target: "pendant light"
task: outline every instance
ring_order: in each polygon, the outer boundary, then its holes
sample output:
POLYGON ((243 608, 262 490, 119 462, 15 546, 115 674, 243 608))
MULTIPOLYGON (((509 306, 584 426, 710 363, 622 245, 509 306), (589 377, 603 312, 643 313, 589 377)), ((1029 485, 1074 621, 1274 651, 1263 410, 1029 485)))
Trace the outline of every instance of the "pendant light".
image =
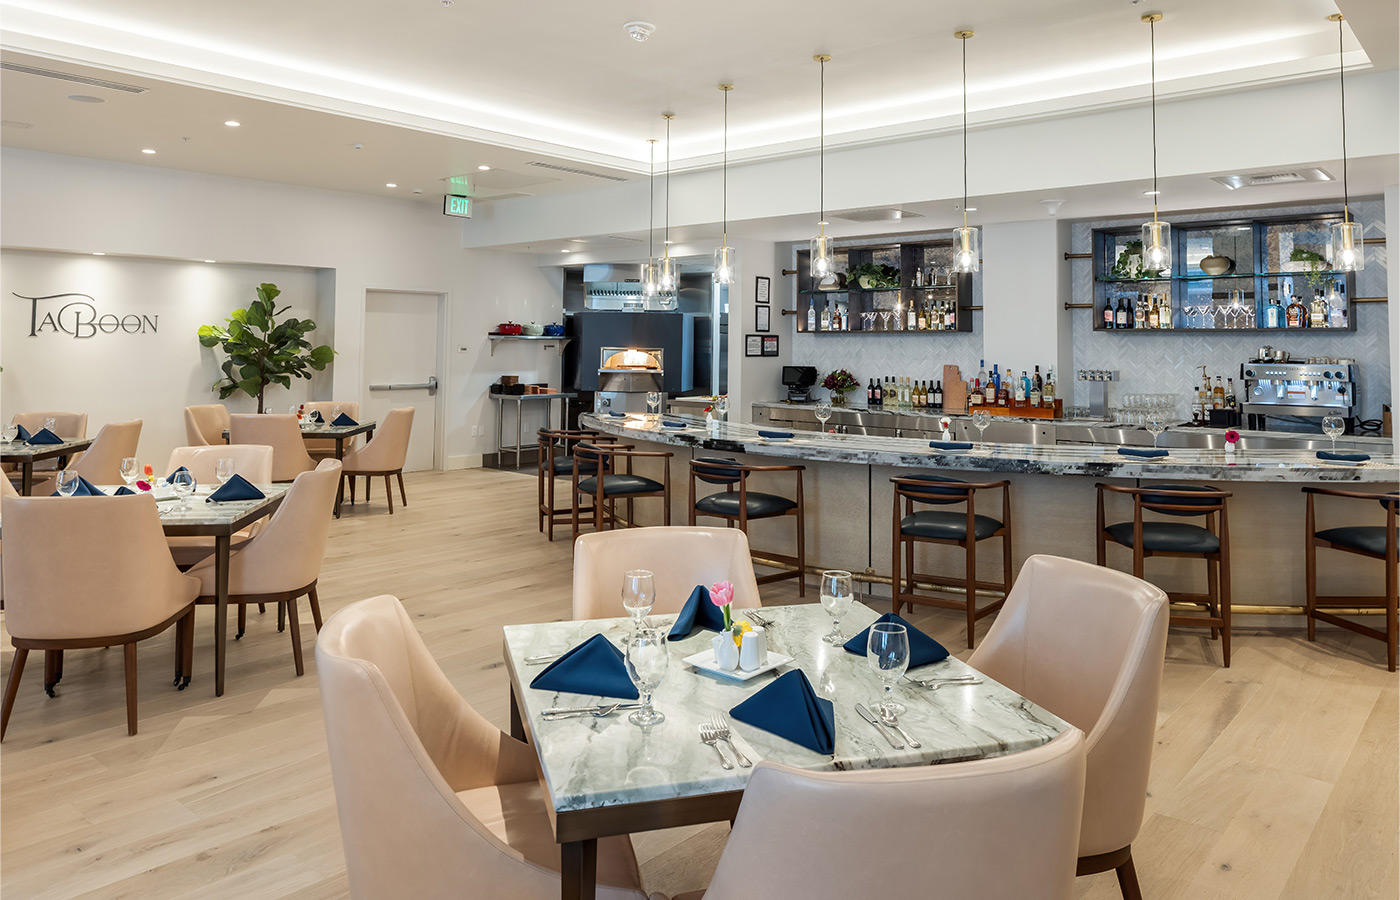
POLYGON ((960 273, 977 273, 980 269, 980 236, 977 228, 969 226, 967 218, 968 202, 967 173, 968 169, 967 154, 967 99, 966 58, 967 40, 975 35, 972 30, 962 30, 955 33, 955 37, 962 42, 962 145, 963 167, 963 226, 954 230, 954 242, 953 271, 960 273))
POLYGON ((1344 195, 1344 207, 1343 220, 1332 226, 1328 256, 1334 269, 1342 271, 1361 271, 1364 267, 1364 243, 1361 223, 1350 220, 1349 212, 1349 190, 1347 177, 1346 116, 1345 81, 1343 59, 1343 26, 1344 17, 1340 12, 1328 16, 1329 20, 1336 22, 1338 30, 1338 66, 1340 93, 1342 164, 1344 195))
POLYGON ((660 269, 658 286, 661 293, 668 294, 675 292, 678 283, 675 260, 669 255, 672 242, 669 235, 669 210, 670 148, 670 126, 675 114, 665 112, 662 116, 666 123, 665 216, 664 251, 660 269))
POLYGON ((821 71, 819 113, 819 234, 810 240, 810 260, 811 272, 815 286, 834 277, 835 263, 831 239, 825 235, 824 194, 824 75, 825 65, 832 57, 827 54, 819 54, 812 58, 820 64, 821 71))
POLYGON ((733 84, 719 84, 719 88, 724 95, 722 178, 722 243, 714 252, 713 283, 727 285, 733 283, 734 271, 737 261, 736 251, 727 244, 727 121, 728 97, 733 88, 733 84))
POLYGON ((1144 270, 1151 272, 1169 272, 1172 262, 1171 225, 1158 219, 1158 204, 1157 141, 1155 78, 1155 23, 1162 19, 1162 13, 1154 13, 1141 16, 1142 23, 1149 24, 1151 39, 1151 99, 1153 166, 1153 180, 1151 193, 1153 200, 1153 220, 1142 225, 1143 262, 1144 270))
POLYGON ((648 262, 642 266, 641 277, 643 297, 654 297, 658 291, 658 269, 654 255, 654 204, 655 182, 655 149, 656 139, 649 139, 650 163, 649 221, 648 238, 648 262))

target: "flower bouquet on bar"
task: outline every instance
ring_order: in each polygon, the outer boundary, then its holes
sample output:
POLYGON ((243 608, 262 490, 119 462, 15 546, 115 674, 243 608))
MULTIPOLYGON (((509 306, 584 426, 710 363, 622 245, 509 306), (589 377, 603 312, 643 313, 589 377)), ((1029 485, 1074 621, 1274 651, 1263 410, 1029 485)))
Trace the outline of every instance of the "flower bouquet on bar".
POLYGON ((846 393, 859 387, 859 383, 853 374, 843 368, 832 371, 826 375, 822 382, 822 387, 829 391, 832 405, 842 407, 847 405, 846 393))

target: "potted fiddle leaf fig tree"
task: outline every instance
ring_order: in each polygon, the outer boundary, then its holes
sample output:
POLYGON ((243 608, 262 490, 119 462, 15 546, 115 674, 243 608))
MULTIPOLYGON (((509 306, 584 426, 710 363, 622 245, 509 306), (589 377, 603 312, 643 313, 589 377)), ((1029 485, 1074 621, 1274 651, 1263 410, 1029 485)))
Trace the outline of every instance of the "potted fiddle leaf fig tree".
POLYGON ((246 308, 235 309, 223 325, 202 325, 198 330, 199 342, 206 348, 220 347, 228 356, 220 367, 225 377, 211 386, 223 400, 240 391, 258 399, 258 413, 264 412, 265 391, 269 385, 291 386, 291 378, 311 379, 313 371, 323 371, 336 353, 329 345, 314 346, 305 337, 317 327, 313 320, 293 318, 276 320, 291 307, 276 308, 275 300, 281 292, 274 283, 262 283, 257 289, 257 299, 246 308))

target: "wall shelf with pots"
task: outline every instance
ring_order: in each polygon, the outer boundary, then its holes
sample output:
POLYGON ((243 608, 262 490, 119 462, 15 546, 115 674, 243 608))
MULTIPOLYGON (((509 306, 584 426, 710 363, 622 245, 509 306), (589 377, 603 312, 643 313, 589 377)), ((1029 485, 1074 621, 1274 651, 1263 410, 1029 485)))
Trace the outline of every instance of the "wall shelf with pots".
POLYGON ((488 333, 491 351, 493 357, 497 346, 503 342, 515 342, 538 343, 546 345, 557 345, 557 351, 562 356, 564 348, 572 341, 572 337, 553 335, 516 335, 510 334, 488 333))
POLYGON ((933 336, 941 334, 968 333, 972 331, 973 275, 952 273, 952 240, 942 240, 839 247, 833 251, 839 276, 837 285, 820 288, 810 272, 810 251, 797 252, 796 311, 798 333, 825 334, 913 334, 933 336), (917 328, 921 311, 926 327, 934 310, 952 311, 954 324, 952 329, 917 328), (872 281, 869 274, 863 281, 853 278, 847 284, 847 273, 868 266, 885 267, 885 276, 872 281), (839 312, 842 328, 821 328, 824 312, 833 320, 839 312), (915 303, 915 328, 908 328, 909 303, 915 303), (817 327, 808 327, 810 310, 817 327), (898 285, 891 283, 897 270, 898 285))

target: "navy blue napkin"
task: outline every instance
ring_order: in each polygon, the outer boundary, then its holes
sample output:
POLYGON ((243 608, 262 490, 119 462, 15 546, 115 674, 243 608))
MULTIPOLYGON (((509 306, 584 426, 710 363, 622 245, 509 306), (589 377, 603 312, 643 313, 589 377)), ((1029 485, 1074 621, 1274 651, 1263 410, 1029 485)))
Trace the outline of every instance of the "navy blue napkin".
MULTIPOLYGON (((189 470, 184 466, 180 466, 165 477, 164 481, 166 485, 173 485, 173 480, 175 475, 182 471, 188 472, 189 470)), ((197 480, 193 479, 192 472, 191 474, 192 482, 192 491, 197 485, 197 480)))
POLYGON ((679 422, 663 421, 662 423, 664 427, 670 428, 681 429, 688 427, 687 423, 679 422))
POLYGON ((713 604, 708 589, 702 585, 698 585, 694 589, 680 612, 667 639, 674 641, 689 637, 699 627, 719 632, 724 630, 723 610, 713 604))
POLYGON ((613 411, 609 411, 607 416, 620 418, 625 416, 625 414, 623 413, 613 411))
POLYGON ((65 443, 63 439, 47 428, 43 428, 25 439, 26 443, 33 445, 48 445, 65 443))
POLYGON ((114 496, 129 495, 133 495, 137 493, 127 486, 121 486, 114 492, 114 496))
POLYGON ((332 426, 347 427, 357 426, 358 422, 346 414, 342 413, 331 422, 332 426))
POLYGON ((769 439, 790 439, 794 436, 792 432, 779 431, 759 430, 759 435, 764 438, 769 439))
POLYGON ((32 436, 30 432, 22 425, 16 425, 17 431, 16 439, 19 441, 23 441, 27 442, 32 436))
POLYGON ((627 674, 623 654, 602 635, 598 634, 570 650, 541 671, 530 683, 530 687, 540 690, 612 697, 633 700, 639 698, 639 693, 627 674))
POLYGON ((313 410, 309 417, 312 421, 322 425, 325 420, 319 410, 313 410))
POLYGON ((800 669, 793 669, 778 677, 766 687, 730 710, 730 714, 737 720, 792 741, 821 754, 834 754, 834 706, 832 701, 817 696, 804 672, 800 669))
MULTIPOLYGON (((106 494, 79 474, 78 479, 78 487, 71 496, 106 496, 106 494)), ((50 496, 63 496, 56 489, 50 496)))
POLYGON ((929 441, 930 448, 945 450, 965 450, 969 449, 973 446, 971 442, 945 441, 929 441))
MULTIPOLYGON (((904 625, 907 631, 910 648, 910 656, 909 667, 912 668, 942 661, 949 656, 949 651, 937 641, 921 631, 898 615, 890 613, 882 616, 873 624, 890 623, 904 625)), ((847 651, 863 656, 868 655, 869 627, 845 643, 844 647, 847 651)))
POLYGON ((1167 449, 1139 448, 1129 447, 1120 447, 1117 452, 1121 455, 1138 457, 1143 458, 1158 458, 1168 456, 1169 452, 1167 449))
POLYGON ((1352 453, 1325 451, 1317 451, 1316 457, 1321 460, 1356 462, 1365 462, 1371 458, 1368 454, 1360 453, 1352 453))
POLYGON ((266 495, 236 472, 225 484, 210 494, 205 502, 218 502, 263 499, 266 495))

